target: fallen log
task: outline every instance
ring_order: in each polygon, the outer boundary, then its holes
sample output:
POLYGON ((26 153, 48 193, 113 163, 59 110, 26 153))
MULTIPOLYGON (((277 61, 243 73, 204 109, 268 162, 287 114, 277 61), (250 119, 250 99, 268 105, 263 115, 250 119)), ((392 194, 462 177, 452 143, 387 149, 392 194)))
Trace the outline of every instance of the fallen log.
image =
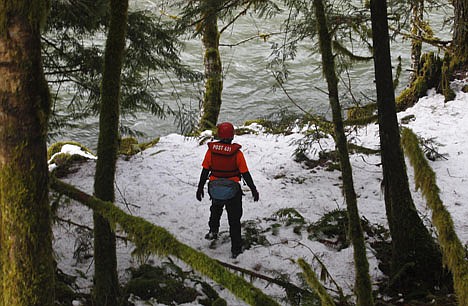
POLYGON ((180 259, 196 270, 222 285, 229 290, 236 296, 251 305, 265 306, 272 305, 278 306, 279 304, 243 278, 231 272, 224 267, 216 260, 178 241, 173 235, 163 228, 153 224, 140 217, 132 216, 127 214, 110 202, 103 201, 59 180, 52 175, 50 178, 50 187, 60 193, 83 204, 104 217, 112 224, 117 224, 128 234, 128 239, 134 243, 139 254, 147 254, 149 253, 161 256, 165 256, 172 255, 180 259))

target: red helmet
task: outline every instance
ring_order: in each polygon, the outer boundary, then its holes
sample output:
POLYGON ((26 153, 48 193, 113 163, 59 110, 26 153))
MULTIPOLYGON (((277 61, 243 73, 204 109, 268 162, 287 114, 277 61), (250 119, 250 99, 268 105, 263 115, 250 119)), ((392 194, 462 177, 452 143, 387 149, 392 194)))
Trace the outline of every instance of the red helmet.
POLYGON ((218 132, 218 138, 221 139, 232 139, 234 136, 234 127, 231 123, 227 122, 223 122, 225 123, 222 123, 217 126, 218 132))

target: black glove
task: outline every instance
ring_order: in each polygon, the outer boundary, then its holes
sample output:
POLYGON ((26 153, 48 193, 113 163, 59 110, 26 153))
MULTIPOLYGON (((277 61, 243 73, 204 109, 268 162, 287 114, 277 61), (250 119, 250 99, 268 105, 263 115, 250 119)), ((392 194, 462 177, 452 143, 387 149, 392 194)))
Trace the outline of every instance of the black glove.
POLYGON ((196 197, 198 201, 201 201, 204 196, 204 192, 203 188, 198 188, 196 193, 196 197))
POLYGON ((259 199, 259 194, 257 190, 256 189, 252 189, 251 191, 252 193, 253 199, 254 197, 254 202, 257 202, 259 199))
POLYGON ((196 199, 199 201, 201 201, 204 196, 204 187, 205 183, 208 178, 210 172, 208 169, 202 168, 202 171, 200 175, 200 179, 198 184, 198 188, 196 194, 196 199))

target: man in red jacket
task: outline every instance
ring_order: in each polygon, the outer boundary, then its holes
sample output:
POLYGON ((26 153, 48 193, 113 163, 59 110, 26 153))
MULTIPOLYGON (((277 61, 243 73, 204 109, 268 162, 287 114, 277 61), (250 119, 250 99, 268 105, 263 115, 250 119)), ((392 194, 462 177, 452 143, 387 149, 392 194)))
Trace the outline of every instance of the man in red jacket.
POLYGON ((205 155, 202 165, 203 168, 201 173, 196 196, 197 200, 201 201, 204 196, 204 184, 209 177, 208 190, 212 203, 210 208, 209 231, 205 238, 210 240, 217 239, 220 224, 220 220, 224 206, 226 208, 230 230, 232 258, 236 258, 242 251, 241 225, 240 221, 242 214, 242 191, 239 182, 242 177, 249 187, 252 193, 255 203, 259 198, 259 194, 248 169, 243 153, 240 151, 241 145, 232 142, 234 135, 234 126, 230 123, 226 122, 218 125, 218 137, 220 141, 208 143, 208 149, 205 155))

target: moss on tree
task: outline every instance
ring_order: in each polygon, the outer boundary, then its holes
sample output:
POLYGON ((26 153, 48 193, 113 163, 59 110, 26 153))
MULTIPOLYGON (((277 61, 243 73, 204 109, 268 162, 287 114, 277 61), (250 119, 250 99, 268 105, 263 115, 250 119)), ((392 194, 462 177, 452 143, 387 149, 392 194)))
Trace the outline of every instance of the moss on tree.
MULTIPOLYGON (((94 180, 94 194, 101 199, 113 202, 115 198, 115 177, 119 138, 119 133, 121 74, 124 58, 124 53, 126 42, 126 37, 128 13, 128 0, 110 0, 109 6, 110 10, 109 28, 105 46, 101 94, 101 101, 99 117, 99 136, 98 141, 96 169, 94 180)), ((95 211, 93 215, 94 225, 94 275, 93 298, 96 305, 105 306, 119 305, 120 297, 120 290, 117 273, 117 263, 115 233, 108 220, 95 211)))
POLYGON ((347 110, 347 119, 350 120, 362 119, 363 118, 372 117, 376 112, 377 108, 377 104, 375 103, 371 103, 363 106, 360 106, 352 107, 347 110))
POLYGON ((453 284, 459 305, 468 305, 468 262, 466 259, 466 252, 456 233, 452 219, 449 213, 445 207, 439 195, 440 190, 436 182, 436 176, 425 157, 424 153, 419 146, 419 142, 417 137, 410 129, 406 128, 402 132, 402 145, 406 154, 410 160, 415 172, 415 180, 416 188, 420 189, 428 205, 432 211, 432 220, 438 232, 438 238, 442 252, 444 262, 452 273, 453 280, 453 284))
POLYGON ((202 131, 210 129, 216 126, 221 106, 221 98, 223 86, 222 73, 222 65, 219 50, 219 43, 220 35, 217 23, 218 19, 217 15, 220 2, 216 0, 203 0, 205 6, 205 10, 203 13, 203 20, 199 23, 202 33, 202 40, 205 51, 204 59, 205 73, 205 90, 202 108, 202 116, 200 120, 199 129, 202 131))
POLYGON ((453 78, 454 71, 453 60, 452 62, 451 57, 447 52, 444 58, 441 70, 441 81, 440 88, 441 86, 441 91, 445 98, 445 102, 447 102, 453 100, 456 96, 455 92, 451 89, 450 84, 450 82, 453 78))
POLYGON ((299 259, 298 262, 299 266, 301 267, 306 281, 309 285, 317 294, 322 302, 321 306, 336 306, 333 300, 319 280, 315 273, 311 268, 309 264, 303 259, 299 259))
POLYGON ((127 158, 143 151, 154 146, 159 142, 160 138, 156 138, 150 141, 142 143, 139 143, 137 139, 132 137, 125 137, 120 140, 118 154, 125 155, 127 158))
POLYGON ((48 176, 46 154, 46 141, 48 116, 50 112, 50 95, 44 76, 41 61, 40 36, 40 25, 44 23, 48 9, 48 1, 1 1, 0 6, 0 70, 1 79, 0 86, 0 266, 0 304, 11 306, 54 305, 54 270, 52 254, 52 239, 50 211, 48 196, 48 176))
MULTIPOLYGON (((38 173, 37 165, 31 165, 30 171, 26 171, 21 167, 17 167, 17 163, 12 161, 9 166, 1 165, 0 170, 0 204, 2 223, 0 258, 2 289, 0 296, 6 305, 18 306, 27 305, 51 305, 54 295, 52 289, 54 284, 51 241, 52 237, 50 222, 50 211, 48 205, 47 186, 45 178, 38 173)), ((19 157, 23 154, 26 146, 15 149, 19 157)), ((15 160, 20 161, 21 157, 15 160)))
POLYGON ((421 58, 421 68, 416 77, 413 83, 411 83, 409 87, 402 91, 396 99, 396 103, 397 111, 402 111, 414 105, 419 99, 427 94, 427 90, 435 87, 440 93, 440 87, 442 71, 442 62, 440 58, 432 52, 424 54, 421 58))
POLYGON ((334 58, 331 44, 332 38, 327 23, 324 4, 323 0, 314 0, 313 4, 315 11, 316 23, 319 40, 319 44, 322 57, 322 67, 327 83, 329 101, 332 111, 334 138, 339 154, 341 172, 342 172, 343 191, 346 203, 349 223, 349 234, 354 250, 353 254, 355 273, 355 288, 357 303, 362 306, 370 306, 374 305, 372 293, 372 286, 369 273, 369 266, 366 254, 366 250, 363 232, 359 216, 356 194, 354 188, 353 178, 343 121, 341 113, 342 109, 339 101, 338 84, 338 80, 336 75, 334 58))
POLYGON ((1 1, 0 8, 0 35, 6 36, 8 33, 9 21, 10 23, 12 17, 11 12, 15 12, 15 15, 22 16, 26 16, 31 28, 35 28, 38 29, 45 25, 50 6, 50 1, 25 1, 11 0, 1 1))

